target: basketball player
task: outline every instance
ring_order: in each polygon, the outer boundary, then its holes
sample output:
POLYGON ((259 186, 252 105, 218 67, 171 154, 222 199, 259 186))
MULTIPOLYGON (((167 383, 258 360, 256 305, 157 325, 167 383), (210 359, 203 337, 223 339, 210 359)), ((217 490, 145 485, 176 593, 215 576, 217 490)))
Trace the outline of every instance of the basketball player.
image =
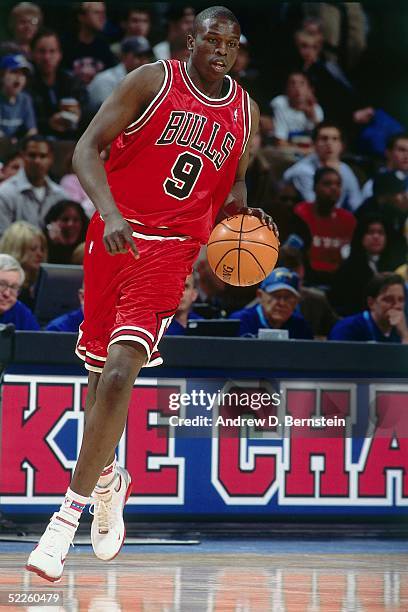
POLYGON ((241 210, 254 214, 276 230, 271 218, 260 209, 246 209, 245 172, 248 164, 249 140, 257 131, 259 114, 257 106, 240 86, 227 75, 236 60, 241 29, 235 17, 226 7, 210 7, 196 16, 193 34, 186 37, 191 59, 186 64, 173 60, 146 65, 130 73, 105 102, 78 143, 74 156, 74 166, 82 184, 97 210, 90 224, 86 242, 84 268, 85 295, 84 320, 80 330, 77 353, 85 362, 89 377, 84 436, 75 472, 63 504, 53 516, 39 543, 29 557, 26 568, 51 581, 60 580, 64 561, 75 534, 82 511, 92 495, 94 517, 91 530, 92 545, 97 558, 109 560, 118 554, 124 539, 123 509, 131 490, 131 477, 126 470, 116 465, 115 450, 124 430, 132 388, 141 368, 162 364, 157 346, 175 312, 201 245, 206 243, 220 208, 226 203, 229 214, 241 210), (105 169, 99 153, 112 142, 110 158, 105 169))

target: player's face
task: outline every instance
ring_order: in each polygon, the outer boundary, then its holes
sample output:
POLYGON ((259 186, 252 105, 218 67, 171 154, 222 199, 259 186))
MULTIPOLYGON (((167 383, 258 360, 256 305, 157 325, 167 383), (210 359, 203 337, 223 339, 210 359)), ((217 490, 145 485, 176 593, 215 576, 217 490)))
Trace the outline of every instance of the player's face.
POLYGON ((195 37, 188 35, 188 48, 192 53, 192 60, 195 67, 203 79, 209 81, 214 81, 222 79, 227 72, 231 69, 236 60, 239 46, 240 30, 239 26, 234 22, 224 19, 206 19, 203 24, 198 27, 195 37))
POLYGON ((371 223, 368 228, 362 240, 362 244, 365 250, 371 255, 376 255, 380 254, 384 250, 386 243, 386 236, 384 228, 381 223, 371 223))
POLYGON ((378 322, 388 322, 391 311, 397 311, 401 312, 404 308, 405 302, 403 285, 397 284, 386 287, 376 298, 369 298, 368 303, 370 311, 374 319, 378 322))
POLYGON ((8 271, 0 270, 0 314, 4 313, 15 305, 21 286, 21 279, 19 271, 8 271))
POLYGON ((259 298, 266 317, 271 324, 278 327, 282 325, 290 318, 294 311, 298 302, 297 296, 291 291, 285 289, 281 289, 270 293, 260 290, 259 298))

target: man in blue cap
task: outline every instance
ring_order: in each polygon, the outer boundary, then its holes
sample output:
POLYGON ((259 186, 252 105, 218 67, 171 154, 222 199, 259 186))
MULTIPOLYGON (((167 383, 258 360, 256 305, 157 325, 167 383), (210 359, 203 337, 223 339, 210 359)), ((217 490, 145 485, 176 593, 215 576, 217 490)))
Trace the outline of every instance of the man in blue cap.
POLYGON ((231 314, 229 318, 241 320, 239 335, 252 337, 257 335, 259 329, 284 329, 289 331, 289 338, 298 339, 313 339, 313 334, 309 325, 301 314, 295 311, 300 298, 299 287, 299 277, 295 272, 283 267, 278 267, 262 283, 257 292, 259 303, 251 307, 242 309, 231 314))
POLYGON ((27 77, 32 71, 31 66, 23 55, 19 54, 9 54, 1 58, 0 63, 0 78, 1 82, 0 95, 0 137, 19 138, 37 133, 36 120, 31 98, 27 93, 22 91, 26 85, 27 77))

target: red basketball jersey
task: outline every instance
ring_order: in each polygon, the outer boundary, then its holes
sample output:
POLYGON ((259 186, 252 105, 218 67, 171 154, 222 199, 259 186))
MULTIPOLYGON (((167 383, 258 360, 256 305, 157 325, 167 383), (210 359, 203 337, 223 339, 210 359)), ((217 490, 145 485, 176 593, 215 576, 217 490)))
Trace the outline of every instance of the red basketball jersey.
POLYGON ((136 221, 152 228, 162 228, 169 235, 185 235, 197 238, 203 243, 207 242, 215 217, 233 185, 239 160, 248 141, 251 125, 249 95, 228 75, 228 93, 220 99, 209 98, 196 88, 187 72, 186 64, 175 60, 162 61, 165 74, 161 89, 144 113, 124 130, 113 142, 106 168, 109 185, 115 201, 120 211, 126 219, 136 221))

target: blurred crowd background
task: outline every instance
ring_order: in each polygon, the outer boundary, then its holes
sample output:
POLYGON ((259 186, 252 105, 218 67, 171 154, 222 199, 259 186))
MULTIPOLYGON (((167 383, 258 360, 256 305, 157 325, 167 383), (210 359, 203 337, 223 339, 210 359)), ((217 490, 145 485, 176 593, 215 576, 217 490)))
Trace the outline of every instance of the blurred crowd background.
MULTIPOLYGON (((408 343, 407 315, 408 257, 408 133, 407 76, 408 5, 401 2, 255 3, 225 3, 240 19, 242 33, 238 57, 231 74, 257 102, 261 111, 260 129, 252 144, 247 180, 249 206, 262 207, 275 218, 280 231, 281 250, 277 269, 258 287, 236 288, 226 285, 211 272, 203 250, 168 333, 183 334, 193 318, 232 318, 240 320, 239 335, 255 337, 261 328, 286 329, 288 337, 408 343)), ((35 313, 41 267, 45 264, 82 265, 85 233, 94 208, 70 166, 75 144, 100 106, 126 74, 143 64, 162 59, 187 60, 186 35, 191 30, 195 14, 209 4, 99 2, 67 3, 1 2, 0 35, 0 323, 14 323, 18 329, 40 329, 35 313)), ((78 308, 46 323, 46 329, 75 332, 82 319, 83 288, 78 293, 78 308)))

